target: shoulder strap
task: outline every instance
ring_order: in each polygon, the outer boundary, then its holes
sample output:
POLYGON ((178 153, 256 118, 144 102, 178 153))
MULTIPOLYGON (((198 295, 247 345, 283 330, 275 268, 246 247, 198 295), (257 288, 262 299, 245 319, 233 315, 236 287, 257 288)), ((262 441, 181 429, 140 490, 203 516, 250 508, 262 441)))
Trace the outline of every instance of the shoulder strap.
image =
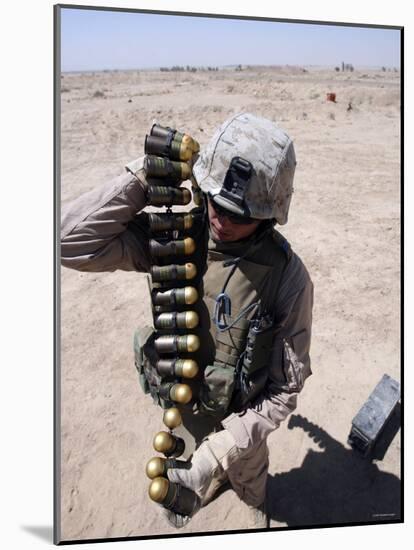
POLYGON ((274 319, 276 314, 275 307, 279 290, 279 289, 283 274, 292 254, 289 242, 275 229, 273 229, 272 236, 278 251, 278 256, 274 266, 269 275, 262 299, 264 314, 269 314, 274 319))

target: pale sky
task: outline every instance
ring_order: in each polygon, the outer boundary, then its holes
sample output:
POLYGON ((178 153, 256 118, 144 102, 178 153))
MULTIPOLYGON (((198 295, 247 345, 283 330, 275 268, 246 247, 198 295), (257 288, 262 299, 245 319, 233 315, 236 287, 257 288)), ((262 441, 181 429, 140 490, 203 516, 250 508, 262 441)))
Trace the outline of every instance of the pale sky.
POLYGON ((172 15, 62 8, 61 13, 61 61, 62 71, 145 68, 177 65, 214 66, 241 64, 286 65, 340 65, 342 61, 353 64, 355 68, 370 66, 400 67, 400 30, 391 28, 378 28, 247 20, 193 16, 172 15))

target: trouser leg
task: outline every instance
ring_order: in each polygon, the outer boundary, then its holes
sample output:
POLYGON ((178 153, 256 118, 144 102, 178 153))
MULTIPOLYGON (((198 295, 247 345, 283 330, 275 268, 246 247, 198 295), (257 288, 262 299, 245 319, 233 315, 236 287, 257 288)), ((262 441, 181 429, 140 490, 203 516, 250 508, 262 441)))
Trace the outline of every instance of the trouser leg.
MULTIPOLYGON (((244 451, 238 460, 225 471, 219 467, 214 473, 214 477, 202 503, 203 507, 211 500, 218 489, 228 480, 239 498, 249 505, 256 507, 261 505, 265 501, 267 479, 269 463, 269 453, 266 440, 262 440, 257 445, 244 451)), ((174 433, 185 440, 186 448, 182 458, 187 459, 208 435, 222 429, 220 422, 213 417, 207 416, 198 417, 184 412, 182 425, 174 430, 174 433)))
POLYGON ((266 486, 269 463, 269 453, 266 440, 264 440, 241 455, 239 460, 232 465, 227 471, 228 478, 232 487, 241 500, 247 504, 255 507, 259 506, 264 502, 266 494, 266 486))
POLYGON ((182 424, 174 430, 174 434, 182 438, 185 443, 185 450, 181 458, 188 460, 195 450, 200 446, 204 439, 213 433, 222 430, 222 426, 216 418, 210 415, 195 415, 190 412, 185 411, 181 411, 182 417, 182 424))
MULTIPOLYGON (((180 459, 184 459, 188 460, 194 452, 208 436, 222 430, 222 426, 218 420, 214 417, 209 415, 194 415, 187 412, 182 412, 182 418, 183 422, 179 427, 174 430, 175 435, 181 437, 185 443, 185 450, 180 459)), ((212 479, 207 491, 202 500, 202 506, 204 506, 213 499, 214 495, 221 486, 228 481, 227 473, 219 466, 213 473, 212 479)))

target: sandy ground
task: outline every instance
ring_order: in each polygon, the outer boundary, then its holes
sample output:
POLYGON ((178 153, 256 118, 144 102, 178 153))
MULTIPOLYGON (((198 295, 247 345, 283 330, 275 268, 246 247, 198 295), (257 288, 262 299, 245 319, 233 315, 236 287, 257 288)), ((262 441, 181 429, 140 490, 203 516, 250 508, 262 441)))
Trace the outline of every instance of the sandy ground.
MULTIPOLYGON (((73 198, 121 172, 125 163, 143 154, 144 137, 154 120, 190 132, 203 146, 223 119, 234 113, 245 110, 277 120, 294 139, 298 163, 289 222, 282 230, 309 269, 315 285, 314 324, 312 350, 313 376, 307 381, 292 419, 268 438, 271 459, 269 483, 271 527, 377 521, 399 518, 400 432, 373 462, 360 459, 347 443, 352 419, 384 373, 400 379, 400 73, 368 70, 349 72, 293 68, 258 69, 185 73, 145 72, 110 72, 63 75, 61 129, 62 203, 73 198), (337 104, 326 101, 326 92, 337 92, 337 104)), ((86 274, 61 268, 61 539, 66 540, 247 529, 247 506, 229 489, 194 517, 187 527, 177 532, 165 522, 161 509, 149 500, 144 466, 154 453, 151 443, 155 433, 162 428, 161 413, 140 390, 133 361, 132 337, 135 327, 150 322, 150 306, 143 275, 123 272, 86 274)))

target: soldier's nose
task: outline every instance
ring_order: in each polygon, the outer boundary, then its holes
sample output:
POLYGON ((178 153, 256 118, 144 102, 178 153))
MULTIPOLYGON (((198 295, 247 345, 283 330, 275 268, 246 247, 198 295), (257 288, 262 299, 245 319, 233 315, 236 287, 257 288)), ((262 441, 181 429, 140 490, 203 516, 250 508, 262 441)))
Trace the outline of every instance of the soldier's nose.
POLYGON ((220 224, 220 225, 224 227, 229 226, 231 223, 228 218, 228 217, 224 215, 218 214, 217 217, 220 224))

